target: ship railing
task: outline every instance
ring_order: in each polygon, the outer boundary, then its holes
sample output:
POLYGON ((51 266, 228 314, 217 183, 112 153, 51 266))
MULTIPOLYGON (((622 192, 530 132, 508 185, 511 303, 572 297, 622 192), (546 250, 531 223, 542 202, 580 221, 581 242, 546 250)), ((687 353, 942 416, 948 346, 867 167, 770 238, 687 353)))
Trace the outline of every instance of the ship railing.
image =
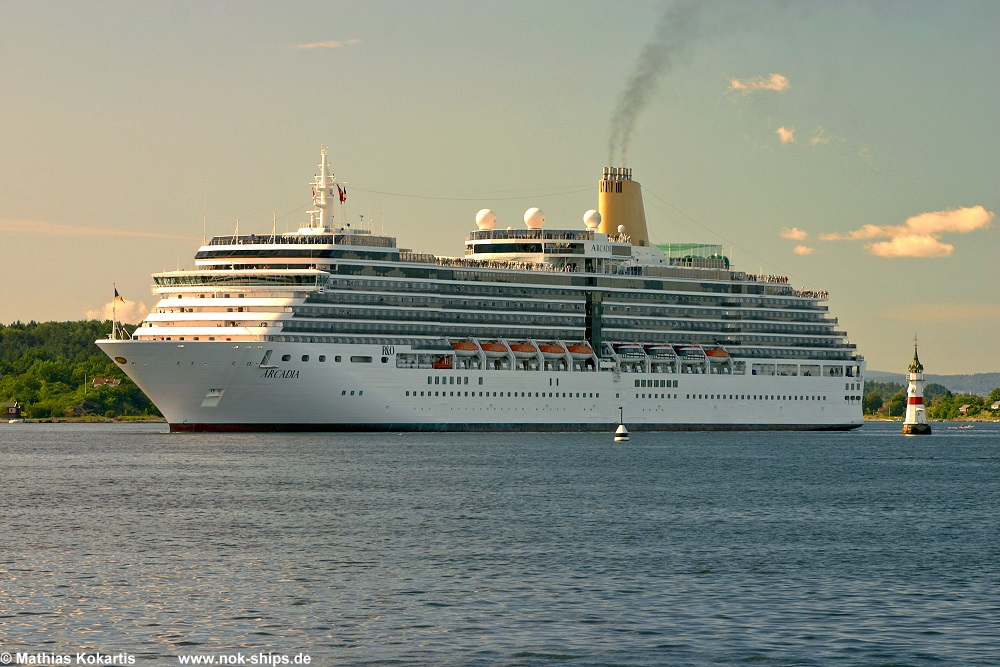
POLYGON ((438 266, 465 268, 477 268, 508 270, 561 272, 565 270, 546 262, 530 262, 507 260, 485 260, 461 258, 436 257, 438 266))
POLYGON ((290 232, 282 234, 268 234, 230 235, 213 237, 208 246, 227 245, 273 244, 282 245, 294 244, 319 245, 344 245, 394 248, 397 240, 393 237, 374 235, 366 232, 354 233, 347 231, 338 230, 335 234, 304 235, 297 232, 290 232))
POLYGON ((496 239, 505 240, 573 240, 577 241, 586 240, 593 240, 595 234, 591 231, 565 230, 526 229, 500 229, 498 230, 485 230, 473 231, 466 237, 466 241, 479 240, 492 240, 496 239))

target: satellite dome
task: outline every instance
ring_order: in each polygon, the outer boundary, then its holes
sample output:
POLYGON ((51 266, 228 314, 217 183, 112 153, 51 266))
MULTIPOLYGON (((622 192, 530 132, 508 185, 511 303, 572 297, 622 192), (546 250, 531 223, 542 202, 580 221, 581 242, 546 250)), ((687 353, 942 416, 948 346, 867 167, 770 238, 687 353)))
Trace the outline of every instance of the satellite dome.
POLYGON ((619 234, 624 234, 626 230, 626 227, 623 225, 619 225, 617 230, 619 234))
POLYGON ((544 212, 538 208, 529 208, 524 215, 524 221, 528 228, 533 229, 540 229, 544 225, 545 219, 544 212))
POLYGON ((593 230, 597 229, 601 221, 601 214, 596 210, 591 209, 586 212, 583 217, 583 222, 588 230, 593 230))
POLYGON ((476 221, 477 227, 481 230, 492 230, 496 222, 496 214, 490 209, 481 209, 476 216, 476 221))

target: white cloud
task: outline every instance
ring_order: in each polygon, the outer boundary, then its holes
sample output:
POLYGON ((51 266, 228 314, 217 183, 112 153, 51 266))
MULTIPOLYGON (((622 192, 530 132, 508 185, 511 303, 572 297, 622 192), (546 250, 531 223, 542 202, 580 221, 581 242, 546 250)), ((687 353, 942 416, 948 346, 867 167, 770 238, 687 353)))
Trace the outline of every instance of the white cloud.
POLYGON ((783 238, 791 240, 800 241, 808 239, 809 233, 796 227, 788 228, 786 227, 781 229, 780 236, 783 238))
POLYGON ((83 227, 38 221, 5 219, 0 219, 0 232, 11 234, 26 234, 50 236, 97 236, 134 237, 191 240, 192 237, 149 232, 83 227))
POLYGON ((776 132, 778 134, 780 142, 784 144, 795 143, 795 139, 794 135, 795 129, 782 126, 777 129, 776 132))
POLYGON ((347 40, 333 40, 318 42, 306 43, 298 44, 293 47, 298 50, 325 49, 337 49, 355 46, 361 44, 362 40, 358 39, 349 39, 347 40))
POLYGON ((795 246, 793 250, 794 253, 801 256, 805 256, 813 254, 815 252, 815 248, 802 244, 800 244, 795 246))
POLYGON ((119 322, 124 323, 136 324, 143 320, 149 312, 149 308, 141 302, 126 300, 117 302, 113 299, 96 310, 85 310, 85 317, 89 320, 98 320, 102 321, 114 319, 119 322))
POLYGON ((932 235, 908 235, 895 237, 888 241, 867 244, 865 248, 875 255, 883 257, 918 257, 922 258, 935 257, 944 257, 950 255, 954 249, 953 245, 944 243, 932 235))
POLYGON ((821 235, 820 239, 824 241, 845 240, 860 240, 884 237, 891 235, 886 231, 890 227, 880 227, 875 225, 867 224, 860 228, 846 233, 830 233, 821 235))
POLYGON ((814 136, 811 138, 809 143, 814 146, 824 144, 830 144, 830 138, 826 136, 825 131, 823 127, 818 127, 814 136))
POLYGON ((758 76, 745 81, 741 81, 736 79, 730 79, 729 91, 739 91, 746 94, 762 90, 780 92, 788 89, 789 83, 787 77, 776 73, 772 73, 766 78, 758 76))
POLYGON ((941 235, 945 233, 967 233, 988 227, 996 214, 980 206, 924 213, 908 218, 904 224, 880 226, 868 224, 846 233, 832 233, 820 235, 821 240, 867 240, 885 238, 889 240, 866 244, 865 248, 874 255, 884 257, 946 257, 953 252, 954 246, 941 240, 941 235))

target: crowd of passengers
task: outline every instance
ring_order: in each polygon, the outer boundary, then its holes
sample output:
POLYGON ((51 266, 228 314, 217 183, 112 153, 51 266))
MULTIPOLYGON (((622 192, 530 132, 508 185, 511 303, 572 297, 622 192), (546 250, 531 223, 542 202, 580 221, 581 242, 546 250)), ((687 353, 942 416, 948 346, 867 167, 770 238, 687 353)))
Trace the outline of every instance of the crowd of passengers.
POLYGON ((788 284, 788 278, 784 276, 770 275, 765 275, 747 274, 746 281, 783 284, 788 284))

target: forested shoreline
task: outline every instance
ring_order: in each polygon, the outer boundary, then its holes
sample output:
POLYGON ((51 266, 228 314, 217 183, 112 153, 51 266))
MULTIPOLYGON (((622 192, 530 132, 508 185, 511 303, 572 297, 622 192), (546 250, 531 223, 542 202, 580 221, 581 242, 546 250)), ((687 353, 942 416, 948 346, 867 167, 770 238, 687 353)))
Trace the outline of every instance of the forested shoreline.
POLYGON ((81 320, 66 322, 34 322, 0 325, 0 401, 20 403, 23 417, 31 419, 62 418, 84 419, 89 418, 160 417, 160 413, 144 394, 94 342, 107 336, 111 330, 111 321, 81 320), (94 386, 94 379, 121 381, 101 384, 94 386))

